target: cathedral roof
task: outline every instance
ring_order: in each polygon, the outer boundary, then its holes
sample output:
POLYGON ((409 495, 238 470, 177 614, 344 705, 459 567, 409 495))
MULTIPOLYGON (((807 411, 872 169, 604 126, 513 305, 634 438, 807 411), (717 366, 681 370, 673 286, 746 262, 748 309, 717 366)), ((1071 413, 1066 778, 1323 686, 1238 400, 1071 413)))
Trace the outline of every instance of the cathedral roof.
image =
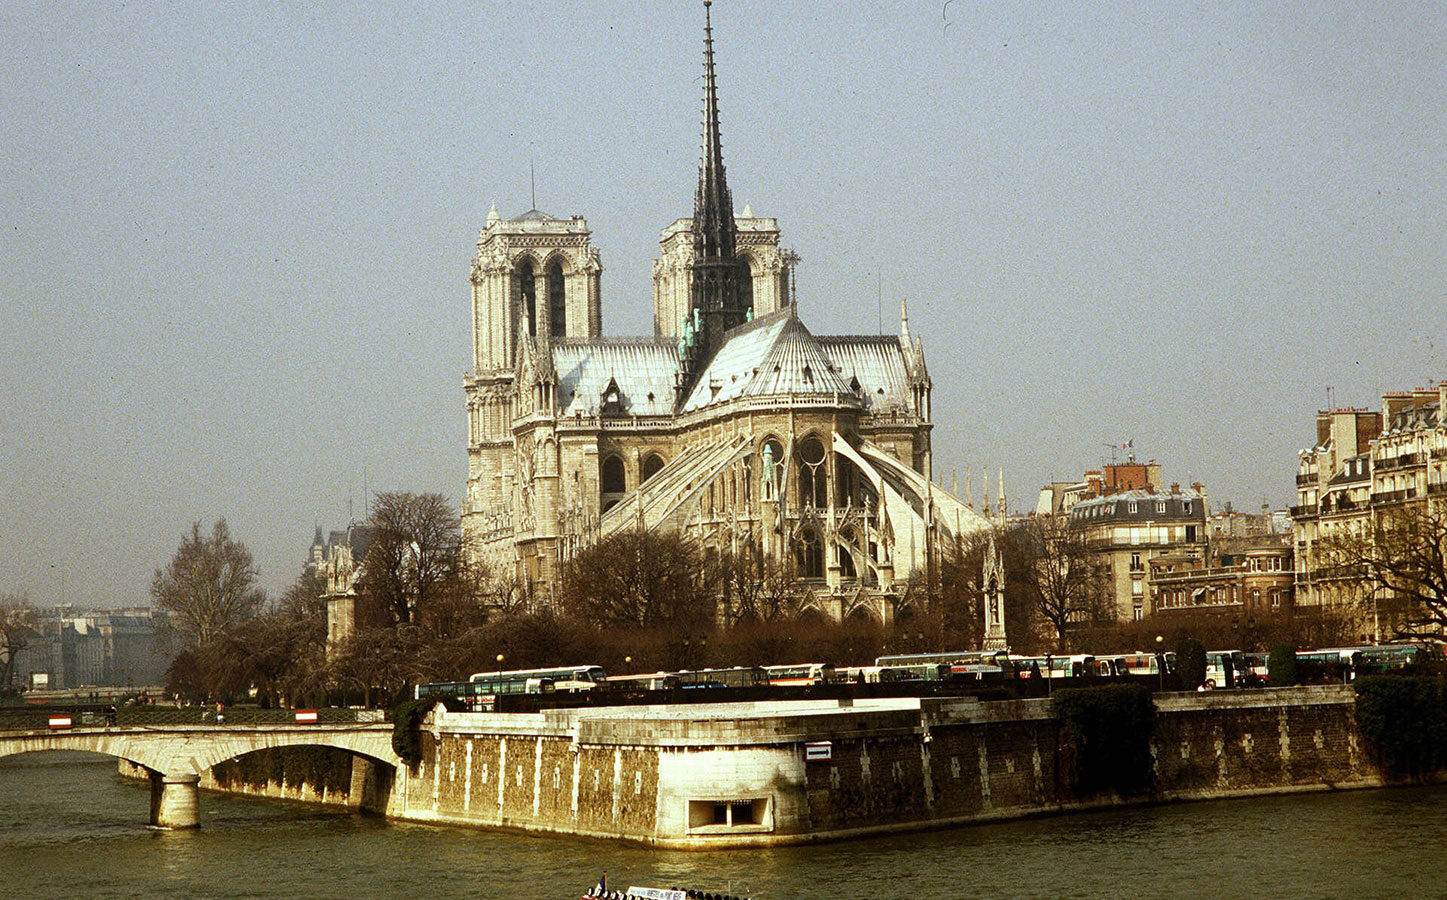
POLYGON ((517 222, 537 222, 558 221, 556 218, 540 210, 533 208, 511 220, 517 222))
POLYGON ((558 396, 562 415, 595 415, 601 406, 603 395, 614 381, 620 393, 621 414, 628 416, 670 415, 673 411, 674 383, 679 364, 677 349, 673 343, 641 338, 594 341, 566 341, 552 346, 551 353, 558 380, 558 396))
POLYGON ((817 339, 831 360, 841 380, 851 388, 856 381, 866 409, 874 414, 897 408, 908 408, 910 400, 909 379, 902 345, 899 337, 891 335, 874 336, 821 336, 817 339))
POLYGON ((744 397, 779 395, 839 395, 851 393, 848 383, 840 378, 822 345, 792 313, 792 309, 783 309, 728 332, 724 344, 703 370, 683 408, 684 413, 744 397))

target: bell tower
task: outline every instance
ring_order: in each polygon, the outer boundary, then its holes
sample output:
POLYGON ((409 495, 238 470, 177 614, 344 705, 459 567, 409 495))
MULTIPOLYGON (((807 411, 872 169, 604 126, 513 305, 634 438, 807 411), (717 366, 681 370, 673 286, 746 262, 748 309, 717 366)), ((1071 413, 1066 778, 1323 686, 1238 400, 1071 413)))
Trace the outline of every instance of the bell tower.
POLYGON ((543 345, 569 340, 597 340, 601 335, 601 260, 583 216, 559 219, 534 208, 514 219, 503 219, 493 206, 478 240, 469 278, 472 316, 473 366, 463 379, 468 402, 469 472, 464 524, 473 534, 488 531, 482 520, 507 516, 512 490, 507 481, 512 467, 513 379, 523 340, 543 345))

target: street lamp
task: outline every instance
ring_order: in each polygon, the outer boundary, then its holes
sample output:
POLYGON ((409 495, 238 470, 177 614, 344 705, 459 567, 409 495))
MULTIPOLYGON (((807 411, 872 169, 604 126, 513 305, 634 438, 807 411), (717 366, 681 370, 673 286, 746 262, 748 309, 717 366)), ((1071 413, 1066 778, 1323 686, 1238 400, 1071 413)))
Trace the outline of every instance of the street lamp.
POLYGON ((504 654, 500 653, 495 656, 498 667, 498 680, 500 685, 502 677, 502 671, 503 663, 505 658, 504 654))
POLYGON ((1160 634, 1155 635, 1156 653, 1156 659, 1160 681, 1160 690, 1164 692, 1164 679, 1165 661, 1163 651, 1164 636, 1160 634))

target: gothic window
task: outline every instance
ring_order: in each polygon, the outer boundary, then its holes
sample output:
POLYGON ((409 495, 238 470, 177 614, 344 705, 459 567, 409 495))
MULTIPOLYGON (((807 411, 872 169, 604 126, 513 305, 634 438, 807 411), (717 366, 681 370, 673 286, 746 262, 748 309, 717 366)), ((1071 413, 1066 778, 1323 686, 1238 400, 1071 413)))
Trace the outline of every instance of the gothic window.
POLYGON ((740 309, 746 313, 754 309, 754 296, 753 277, 748 259, 744 257, 737 261, 737 285, 740 309))
POLYGON ((550 336, 556 338, 564 337, 566 333, 566 307, 564 278, 560 261, 554 258, 547 266, 545 276, 546 280, 550 321, 550 336))
POLYGON ((823 549, 816 533, 812 528, 804 528, 799 534, 795 541, 794 552, 801 576, 807 578, 822 578, 824 574, 823 549))
POLYGON ((857 577, 857 573, 852 554, 846 548, 841 545, 838 549, 840 567, 842 576, 848 578, 853 578, 857 577))
POLYGON ((647 456, 644 460, 641 472, 641 481, 646 482, 654 475, 663 468, 664 462, 662 457, 655 453, 647 456))
POLYGON ((536 280, 532 262, 527 259, 521 259, 516 264, 513 275, 513 298, 519 314, 525 320, 528 335, 536 335, 536 280))
POLYGON ((799 499, 803 507, 823 508, 827 506, 827 474, 824 468, 825 458, 825 450, 821 441, 816 437, 810 437, 801 444, 798 453, 799 499))
POLYGON ((626 491, 626 480, 623 460, 619 456, 613 455, 606 458, 602 464, 600 474, 600 492, 601 510, 605 511, 621 500, 622 496, 626 491))

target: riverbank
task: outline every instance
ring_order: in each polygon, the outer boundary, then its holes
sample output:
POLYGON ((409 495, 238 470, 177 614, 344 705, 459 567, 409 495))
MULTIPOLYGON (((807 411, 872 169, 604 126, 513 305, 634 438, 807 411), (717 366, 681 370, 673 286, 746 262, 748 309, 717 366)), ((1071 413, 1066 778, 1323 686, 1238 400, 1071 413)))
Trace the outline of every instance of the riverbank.
POLYGON ((1382 786, 1393 783, 1368 753, 1357 726, 1353 690, 1339 685, 1281 689, 1156 695, 1149 748, 1149 790, 1124 796, 1113 789, 1080 794, 1080 752, 1046 700, 986 702, 964 699, 816 701, 554 710, 531 714, 450 713, 438 706, 420 728, 417 765, 383 773, 372 763, 335 751, 294 754, 288 759, 217 766, 203 788, 341 806, 367 806, 394 819, 615 838, 686 850, 795 844, 1127 805, 1382 786), (364 804, 361 795, 370 778, 373 800, 364 804))

